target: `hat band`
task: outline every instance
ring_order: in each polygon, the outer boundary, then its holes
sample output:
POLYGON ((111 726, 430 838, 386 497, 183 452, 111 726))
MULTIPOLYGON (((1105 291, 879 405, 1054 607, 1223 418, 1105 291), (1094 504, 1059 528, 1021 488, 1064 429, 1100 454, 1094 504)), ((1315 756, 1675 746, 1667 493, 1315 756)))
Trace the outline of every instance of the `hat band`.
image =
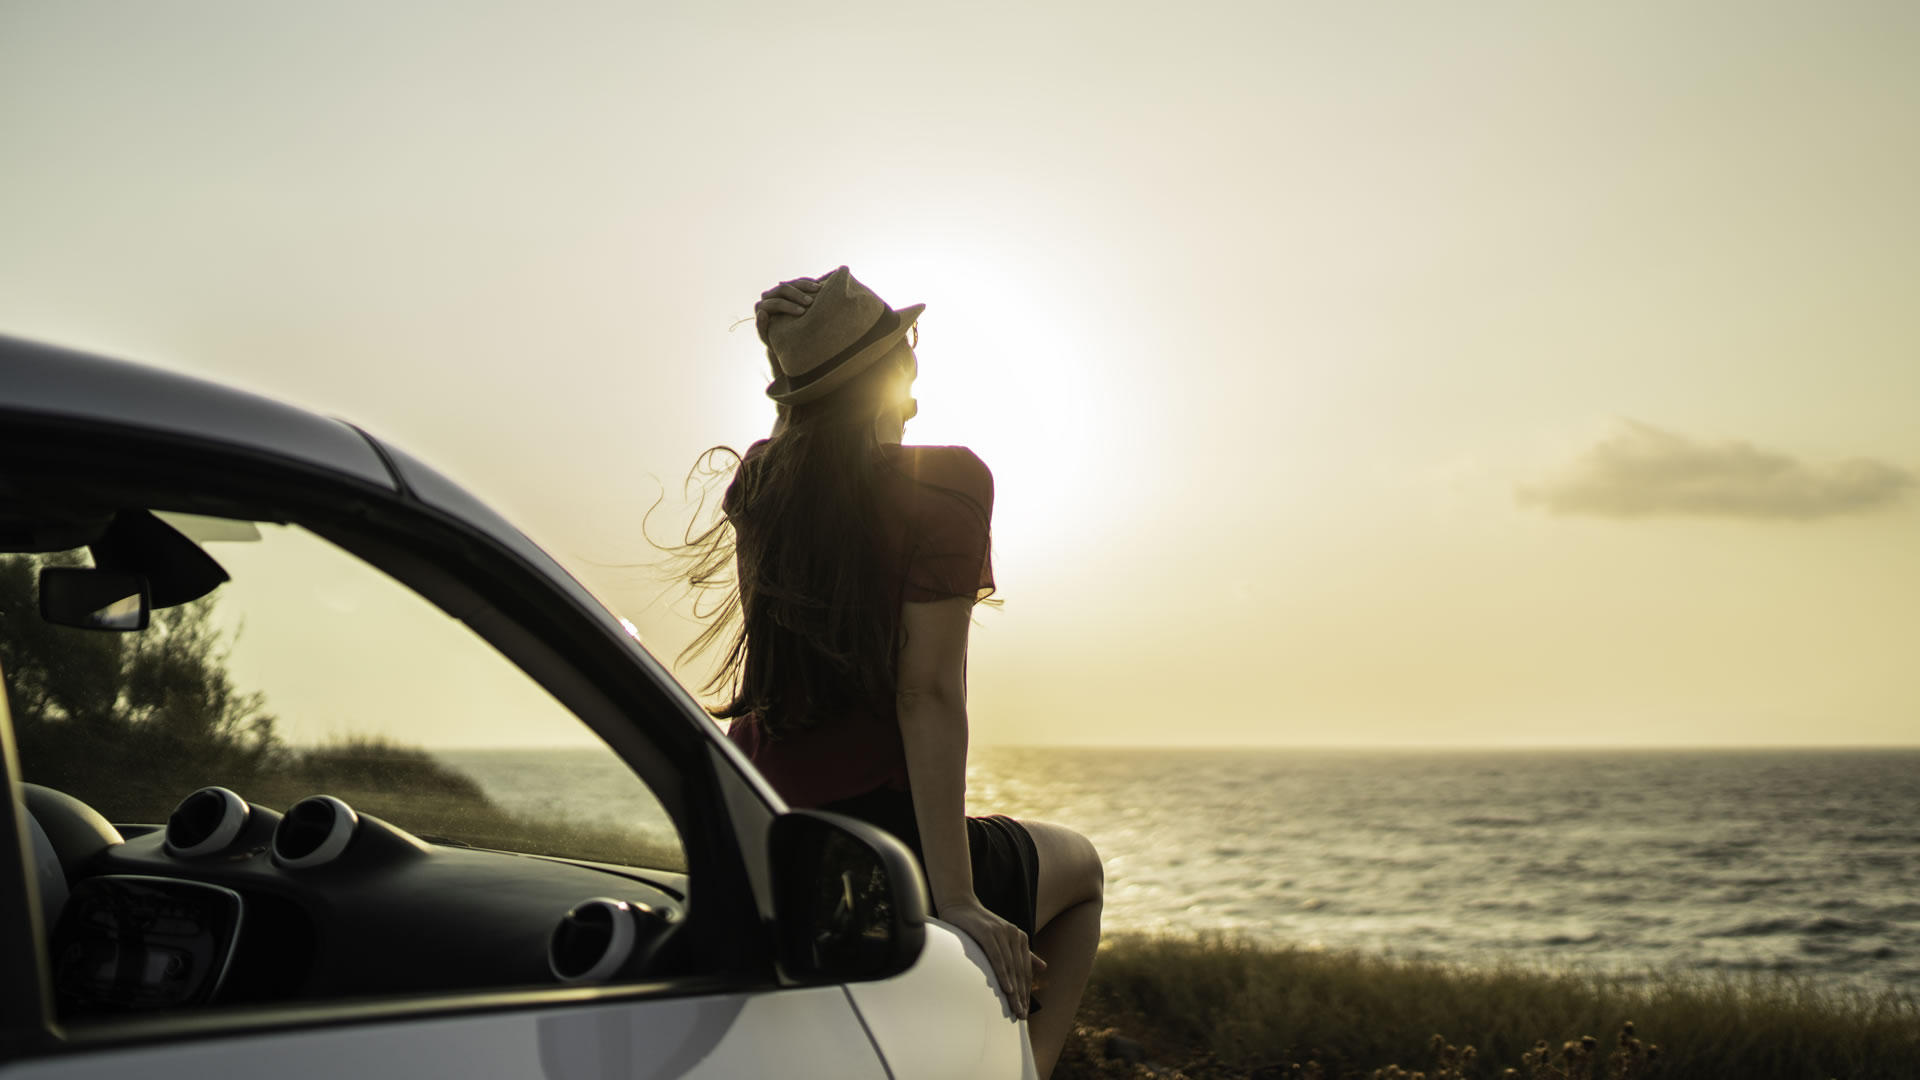
POLYGON ((786 385, 783 389, 788 392, 802 389, 826 376, 860 352, 886 337, 897 329, 900 319, 897 312, 889 306, 870 330, 859 339, 836 354, 805 372, 785 376, 786 385))

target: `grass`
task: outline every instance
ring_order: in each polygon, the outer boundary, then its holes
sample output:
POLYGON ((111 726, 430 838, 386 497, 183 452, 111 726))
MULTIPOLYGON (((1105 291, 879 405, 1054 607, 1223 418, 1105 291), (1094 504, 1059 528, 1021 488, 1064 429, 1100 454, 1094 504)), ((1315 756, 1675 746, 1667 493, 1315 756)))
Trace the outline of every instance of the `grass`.
POLYGON ((1473 969, 1375 956, 1260 947, 1227 938, 1179 939, 1120 937, 1103 944, 1079 1019, 1081 1029, 1056 1077, 1257 1077, 1390 1078, 1526 1077, 1535 1080, 1619 1078, 1911 1078, 1920 1074, 1920 999, 1908 993, 1849 993, 1778 975, 1743 977, 1679 972, 1637 979, 1510 968, 1473 969), (1141 1044, 1159 1073, 1105 1059, 1106 1038, 1116 1033, 1141 1044))
POLYGON ((683 872, 686 860, 675 835, 637 827, 626 829, 554 815, 531 818, 512 814, 489 802, 450 798, 444 794, 382 787, 348 779, 325 783, 302 782, 297 776, 264 778, 242 793, 257 804, 283 809, 311 794, 328 794, 342 799, 360 813, 373 815, 430 841, 525 853, 547 855, 683 872))
POLYGON ((471 777, 438 761, 430 752, 378 737, 357 736, 313 748, 288 751, 226 769, 202 766, 185 756, 159 757, 143 767, 95 768, 86 761, 30 761, 26 779, 62 789, 119 822, 164 822, 180 799, 209 782, 231 787, 252 803, 282 811, 309 795, 326 794, 342 799, 360 813, 372 815, 432 841, 683 872, 686 859, 676 834, 640 827, 624 828, 551 814, 534 817, 513 814, 494 803, 471 777))
POLYGON ((332 794, 362 812, 377 816, 428 839, 451 840, 472 846, 680 871, 686 866, 677 835, 639 827, 627 828, 583 822, 553 813, 531 818, 508 813, 489 800, 479 784, 463 773, 444 764, 427 751, 381 738, 360 736, 303 751, 285 775, 265 779, 260 796, 265 804, 285 806, 314 793, 332 794))

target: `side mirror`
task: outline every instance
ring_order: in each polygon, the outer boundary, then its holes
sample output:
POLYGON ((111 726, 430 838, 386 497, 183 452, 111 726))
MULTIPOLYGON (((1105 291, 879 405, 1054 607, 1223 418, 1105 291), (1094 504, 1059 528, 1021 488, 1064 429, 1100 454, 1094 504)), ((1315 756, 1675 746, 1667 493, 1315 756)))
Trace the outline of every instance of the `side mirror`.
POLYGON ((779 966, 784 977, 802 983, 864 981, 889 977, 911 967, 924 948, 929 900, 917 860, 906 846, 887 832, 857 820, 828 812, 800 810, 775 818, 769 832, 779 966))
POLYGON ((148 626, 152 604, 151 589, 146 575, 131 572, 65 567, 43 567, 39 575, 40 612, 47 622, 65 626, 122 632, 143 630, 148 626))

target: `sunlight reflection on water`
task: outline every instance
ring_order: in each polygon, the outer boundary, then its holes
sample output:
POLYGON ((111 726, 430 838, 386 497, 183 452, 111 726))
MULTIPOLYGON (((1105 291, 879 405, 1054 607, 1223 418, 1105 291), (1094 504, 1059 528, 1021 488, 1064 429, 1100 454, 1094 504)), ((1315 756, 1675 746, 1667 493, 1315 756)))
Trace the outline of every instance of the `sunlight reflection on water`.
POLYGON ((1143 751, 982 748, 969 768, 972 812, 999 812, 1068 824, 1087 834, 1106 857, 1109 885, 1105 921, 1109 931, 1232 932, 1279 944, 1309 943, 1473 963, 1501 961, 1635 973, 1668 966, 1790 972, 1863 988, 1920 985, 1920 752, 1529 752, 1433 754, 1307 751, 1143 751))
MULTIPOLYGON (((1511 962, 1635 973, 1671 967, 1797 973, 1844 986, 1920 988, 1920 751, 1448 753, 1067 750, 976 748, 969 771, 970 809, 1059 822, 1088 834, 1103 854, 1109 876, 1104 925, 1111 931, 1242 933, 1271 943, 1390 952, 1469 963, 1511 962)), ((654 820, 660 812, 610 757, 593 751, 449 754, 508 809, 610 821, 654 820)))

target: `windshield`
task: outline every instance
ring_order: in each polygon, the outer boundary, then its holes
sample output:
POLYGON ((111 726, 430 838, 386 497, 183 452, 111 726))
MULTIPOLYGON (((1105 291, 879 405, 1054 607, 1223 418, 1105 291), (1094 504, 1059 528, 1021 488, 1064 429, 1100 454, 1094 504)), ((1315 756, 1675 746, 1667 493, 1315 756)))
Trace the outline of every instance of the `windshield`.
POLYGON ((163 514, 166 522, 203 545, 232 578, 201 600, 155 611, 148 629, 126 634, 53 626, 39 617, 36 582, 42 565, 89 566, 85 552, 0 556, 0 656, 26 781, 59 789, 91 805, 116 823, 160 823, 185 795, 208 784, 229 787, 256 804, 282 810, 307 795, 328 794, 429 840, 674 870, 684 869, 684 855, 668 815, 641 780, 573 714, 473 632, 388 575, 299 526, 163 514))

